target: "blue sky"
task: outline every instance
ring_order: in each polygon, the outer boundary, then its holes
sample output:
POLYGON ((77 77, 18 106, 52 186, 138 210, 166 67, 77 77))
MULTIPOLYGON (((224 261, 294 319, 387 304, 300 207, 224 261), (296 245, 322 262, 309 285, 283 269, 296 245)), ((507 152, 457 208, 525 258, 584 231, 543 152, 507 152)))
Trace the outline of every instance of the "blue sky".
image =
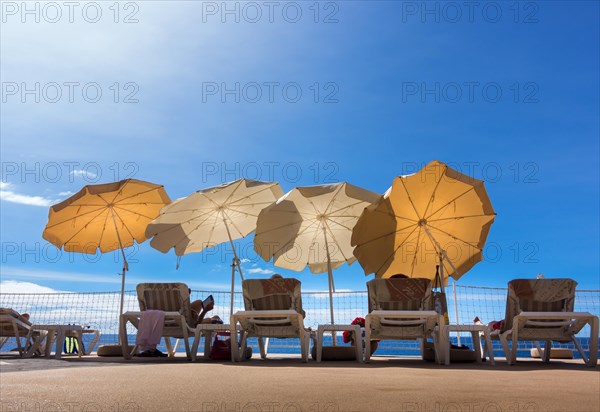
MULTIPOLYGON (((259 1, 260 19, 250 3, 237 3, 239 15, 223 13, 220 2, 140 1, 116 15, 111 2, 101 2, 101 16, 95 24, 95 10, 75 10, 70 23, 67 9, 60 10, 62 18, 54 24, 55 10, 40 9, 39 19, 2 4, 1 51, 2 108, 0 117, 2 175, 1 226, 2 248, 1 281, 28 282, 58 290, 91 291, 118 290, 120 264, 113 253, 96 257, 60 253, 41 238, 49 206, 85 185, 132 177, 163 184, 173 199, 212 185, 244 177, 279 181, 285 192, 299 185, 344 181, 383 193, 396 175, 408 173, 436 158, 484 181, 498 216, 488 237, 485 259, 462 278, 460 284, 503 286, 513 277, 573 277, 584 289, 599 289, 599 10, 598 2, 483 3, 473 10, 432 1, 425 11, 421 2, 321 2, 316 10, 312 2, 277 2, 271 14, 259 1)), ((178 271, 174 254, 162 255, 146 243, 129 251, 128 289, 140 281, 185 281, 196 289, 228 290, 230 252, 228 247, 184 257, 178 271)), ((251 237, 237 241, 248 277, 262 277, 274 271, 301 279, 305 290, 326 290, 327 276, 279 270, 253 254, 251 237)), ((335 271, 337 289, 364 290, 366 278, 358 263, 335 271)))

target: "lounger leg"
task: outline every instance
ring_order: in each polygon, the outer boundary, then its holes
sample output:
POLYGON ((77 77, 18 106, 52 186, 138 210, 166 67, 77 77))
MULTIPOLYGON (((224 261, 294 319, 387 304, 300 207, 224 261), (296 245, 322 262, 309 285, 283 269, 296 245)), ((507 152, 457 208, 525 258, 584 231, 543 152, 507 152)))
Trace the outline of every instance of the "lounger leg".
POLYGON ((550 361, 551 353, 551 347, 552 343, 550 340, 546 340, 545 343, 545 348, 543 356, 543 358, 542 358, 544 363, 548 363, 550 361))
POLYGON ((324 328, 323 324, 318 326, 317 334, 317 338, 316 357, 316 361, 318 362, 322 362, 322 356, 323 340, 324 328))
POLYGON ((76 331, 78 344, 79 347, 78 352, 78 357, 81 358, 84 353, 83 337, 83 333, 81 329, 76 331))
POLYGON ((307 364, 308 360, 308 355, 309 349, 308 351, 308 346, 310 339, 310 334, 305 332, 302 336, 301 340, 301 344, 302 362, 307 364))
POLYGON ((582 357, 584 363, 588 364, 589 360, 584 351, 581 345, 575 336, 574 337, 573 335, 572 340, 576 348, 582 357))
POLYGON ((245 352, 247 347, 247 343, 248 335, 244 330, 241 334, 240 344, 239 348, 237 347, 236 346, 237 357, 238 361, 245 360, 245 352))
POLYGON ((17 348, 20 356, 23 357, 24 352, 22 347, 21 342, 19 331, 17 326, 16 323, 13 322, 13 329, 17 345, 17 348))
MULTIPOLYGON (((195 355, 192 355, 190 346, 189 341, 188 327, 186 323, 184 323, 183 326, 183 334, 182 332, 183 337, 186 354, 187 359, 191 361, 195 359, 195 355)), ((175 347, 175 351, 176 350, 179 339, 177 339, 175 347)), ((185 322, 185 320, 182 321, 185 322)))
POLYGON ((512 365, 512 356, 510 348, 508 344, 507 335, 509 332, 508 330, 507 332, 501 333, 498 335, 500 339, 505 355, 506 360, 509 365, 512 365))
POLYGON ((62 356, 63 346, 65 342, 65 331, 61 325, 56 331, 55 355, 56 360, 57 359, 61 359, 62 356))
POLYGON ((171 341, 169 337, 163 337, 164 341, 165 341, 165 345, 167 349, 168 355, 170 357, 174 357, 174 354, 172 345, 171 341))
MULTIPOLYGON (((230 332, 231 346, 231 362, 235 362, 239 361, 239 356, 240 354, 238 346, 237 319, 235 315, 230 315, 230 328, 231 334, 230 332)), ((240 331, 240 342, 243 335, 245 331, 240 331)))
POLYGON ((260 355, 262 359, 266 359, 267 355, 267 351, 265 347, 265 343, 263 339, 263 337, 258 337, 258 343, 260 351, 260 355))
POLYGON ((590 351, 588 363, 589 366, 594 367, 597 365, 598 359, 598 344, 599 336, 598 338, 599 328, 599 320, 597 316, 593 316, 589 321, 590 326, 591 330, 590 341, 590 351))
POLYGON ((94 336, 91 342, 88 347, 88 348, 85 352, 86 355, 90 355, 95 347, 100 337, 100 332, 97 330, 94 331, 94 336))
POLYGON ((512 336, 512 341, 511 360, 511 364, 516 362, 517 358, 518 346, 518 327, 514 328, 513 327, 512 336))
POLYGON ((473 348, 476 352, 476 362, 478 363, 482 363, 482 357, 485 356, 484 351, 482 347, 479 331, 473 331, 472 333, 471 331, 473 346, 473 348))
POLYGON ((204 357, 207 358, 210 356, 211 348, 212 350, 213 332, 211 331, 204 331, 204 340, 205 338, 204 347, 204 357))
POLYGON ((356 358, 359 363, 363 363, 363 340, 361 335, 362 335, 360 327, 357 324, 355 330, 354 336, 355 335, 356 358))
MULTIPOLYGON (((365 321, 365 346, 366 344, 365 353, 365 357, 364 361, 365 363, 369 363, 370 362, 371 352, 371 330, 370 323, 371 325, 371 320, 368 315, 365 321)), ((322 343, 322 337, 321 339, 321 345, 322 343)))
POLYGON ((482 333, 485 335, 483 335, 485 342, 485 343, 483 355, 484 357, 486 353, 487 352, 490 362, 492 366, 495 366, 495 361, 493 348, 492 344, 492 340, 491 340, 489 331, 486 327, 486 330, 482 333))
POLYGON ((124 358, 129 360, 132 357, 130 352, 129 351, 128 339, 127 337, 126 326, 127 320, 124 315, 121 315, 119 332, 122 349, 122 354, 124 358))
POLYGON ((194 335, 194 339, 192 347, 191 355, 192 357, 192 361, 195 361, 197 357, 197 353, 199 344, 201 337, 201 331, 199 327, 198 326, 195 330, 194 335))

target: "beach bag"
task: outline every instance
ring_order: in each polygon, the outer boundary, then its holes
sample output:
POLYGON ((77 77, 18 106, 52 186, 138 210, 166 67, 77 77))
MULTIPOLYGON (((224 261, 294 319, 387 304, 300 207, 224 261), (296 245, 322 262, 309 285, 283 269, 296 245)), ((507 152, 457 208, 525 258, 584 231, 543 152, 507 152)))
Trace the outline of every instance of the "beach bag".
MULTIPOLYGON (((63 352, 66 354, 79 354, 79 345, 78 340, 74 337, 66 337, 65 340, 63 347, 63 352)), ((86 350, 83 347, 82 350, 86 350)))
POLYGON ((217 332, 214 339, 209 357, 215 360, 231 360, 231 345, 230 332, 217 332))
POLYGON ((444 290, 444 286, 443 282, 439 273, 439 265, 436 265, 436 272, 432 288, 435 289, 439 289, 439 291, 433 291, 432 294, 433 310, 443 315, 445 320, 445 324, 449 325, 448 307, 446 295, 444 290))

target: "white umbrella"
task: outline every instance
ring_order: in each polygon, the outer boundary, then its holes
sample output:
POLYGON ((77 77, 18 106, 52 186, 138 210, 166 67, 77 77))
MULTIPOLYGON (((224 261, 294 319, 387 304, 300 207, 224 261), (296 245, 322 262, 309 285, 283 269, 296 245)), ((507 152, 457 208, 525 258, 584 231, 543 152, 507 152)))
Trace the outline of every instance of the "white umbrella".
POLYGON ((232 262, 231 313, 233 312, 235 274, 236 268, 243 280, 241 265, 232 240, 244 237, 255 230, 258 214, 265 207, 277 200, 283 193, 278 183, 240 179, 233 182, 197 191, 187 197, 179 199, 161 210, 160 216, 150 223, 146 230, 146 236, 152 237, 151 246, 165 254, 173 247, 177 256, 198 252, 221 243, 229 241, 234 255, 232 262))
POLYGON ((264 209, 259 215, 254 242, 255 251, 268 262, 272 257, 276 266, 301 272, 307 265, 312 273, 328 272, 331 323, 334 323, 333 304, 333 294, 335 290, 332 271, 345 263, 352 264, 355 260, 351 243, 352 230, 364 208, 378 201, 381 196, 375 193, 347 183, 343 183, 295 188, 270 206, 264 209))

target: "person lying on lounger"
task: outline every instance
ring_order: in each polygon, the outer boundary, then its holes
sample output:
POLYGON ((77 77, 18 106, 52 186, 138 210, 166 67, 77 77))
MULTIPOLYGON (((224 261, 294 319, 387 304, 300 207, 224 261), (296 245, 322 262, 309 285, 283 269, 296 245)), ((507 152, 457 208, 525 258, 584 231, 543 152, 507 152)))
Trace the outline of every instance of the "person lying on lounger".
POLYGON ((211 294, 208 298, 203 301, 201 300, 196 300, 191 303, 192 315, 193 318, 196 319, 196 325, 201 324, 222 324, 223 322, 219 316, 214 316, 206 318, 205 319, 205 315, 214 308, 214 300, 211 294))

